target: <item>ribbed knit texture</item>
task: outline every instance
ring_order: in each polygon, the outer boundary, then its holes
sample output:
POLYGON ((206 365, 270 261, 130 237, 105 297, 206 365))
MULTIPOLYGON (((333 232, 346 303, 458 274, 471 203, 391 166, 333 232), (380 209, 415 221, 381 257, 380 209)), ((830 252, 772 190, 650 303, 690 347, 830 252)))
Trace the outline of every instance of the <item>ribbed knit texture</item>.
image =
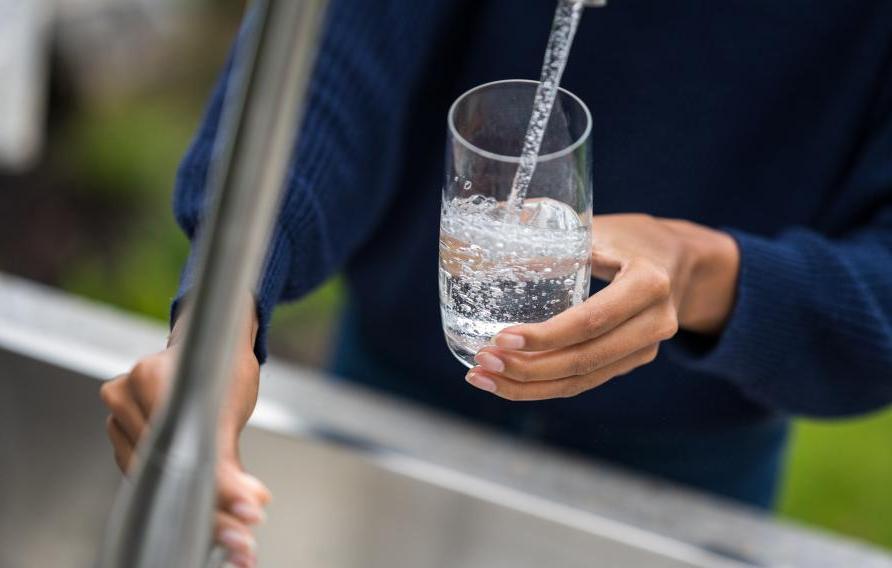
MULTIPOLYGON (((405 123, 407 102, 430 49, 449 11, 449 2, 379 2, 367 5, 344 0, 334 0, 329 7, 327 26, 312 83, 303 131, 288 178, 289 190, 284 198, 282 218, 277 225, 262 278, 256 290, 260 327, 255 350, 260 361, 266 360, 266 335, 274 306, 279 302, 301 297, 342 267, 349 252, 356 248, 380 219, 393 193, 400 135, 405 123)), ((201 129, 179 170, 174 205, 176 218, 191 240, 195 238, 205 201, 204 191, 229 77, 231 61, 215 91, 201 129)), ((174 316, 191 283, 191 258, 171 310, 174 316)))
MULTIPOLYGON (((255 350, 262 361, 266 357, 265 334, 274 304, 300 297, 334 273, 346 274, 351 300, 338 351, 337 369, 349 378, 505 428, 757 504, 769 505, 782 454, 787 415, 840 416, 879 408, 892 401, 892 3, 883 0, 706 2, 690 0, 654 3, 619 0, 584 17, 563 83, 590 106, 594 116, 595 213, 638 212, 685 219, 730 231, 740 246, 742 263, 735 308, 724 332, 714 339, 683 333, 665 345, 656 362, 576 398, 517 405, 468 388, 442 340, 437 301, 437 232, 447 112, 450 102, 468 88, 493 80, 537 77, 554 2, 532 2, 519 9, 516 0, 333 1, 280 222, 257 296, 262 331, 255 350)), ((179 174, 174 206, 178 220, 191 239, 198 231, 227 72, 179 174)), ((179 297, 191 282, 187 266, 179 297)))
POLYGON ((680 360, 690 368, 734 381, 754 400, 793 413, 820 416, 848 415, 880 407, 892 401, 892 69, 888 50, 884 75, 877 78, 874 104, 865 112, 866 130, 834 203, 834 215, 851 214, 858 222, 835 239, 803 227, 793 227, 770 239, 730 228, 741 250, 741 266, 735 310, 716 345, 704 353, 683 349, 684 341, 678 341, 674 347, 682 347, 680 360))
POLYGON ((741 269, 735 310, 721 337, 711 349, 701 352, 681 341, 672 345, 684 363, 694 369, 734 381, 750 396, 771 406, 802 414, 833 416, 855 413, 882 405, 892 400, 892 289, 887 268, 892 266, 892 231, 885 235, 887 242, 869 248, 833 244, 808 231, 791 231, 772 241, 732 230, 742 252, 741 269))

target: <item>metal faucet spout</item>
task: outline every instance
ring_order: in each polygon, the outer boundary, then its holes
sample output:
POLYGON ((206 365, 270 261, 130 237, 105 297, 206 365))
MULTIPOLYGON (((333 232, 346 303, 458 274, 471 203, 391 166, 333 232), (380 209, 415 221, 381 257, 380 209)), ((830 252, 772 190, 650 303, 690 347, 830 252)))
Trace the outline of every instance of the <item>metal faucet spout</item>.
POLYGON ((174 382, 165 409, 154 418, 148 439, 137 448, 138 468, 123 485, 115 502, 99 564, 99 568, 202 568, 208 560, 215 505, 216 436, 220 412, 231 373, 231 353, 248 312, 249 293, 256 284, 273 227, 303 108, 327 0, 258 0, 253 3, 247 29, 240 42, 228 90, 216 155, 206 194, 213 198, 210 214, 201 228, 198 268, 188 307, 189 314, 174 382))

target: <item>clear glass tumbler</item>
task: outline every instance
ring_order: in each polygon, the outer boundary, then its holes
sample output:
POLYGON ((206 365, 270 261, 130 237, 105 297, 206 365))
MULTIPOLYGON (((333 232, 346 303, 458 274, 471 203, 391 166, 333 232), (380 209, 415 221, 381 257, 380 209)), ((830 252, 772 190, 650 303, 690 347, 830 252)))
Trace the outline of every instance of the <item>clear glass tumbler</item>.
POLYGON ((439 287, 442 321, 447 343, 453 354, 468 367, 474 366, 473 357, 502 329, 513 324, 543 321, 588 298, 590 279, 592 196, 590 134, 592 117, 581 99, 561 88, 547 127, 537 165, 521 209, 508 205, 538 82, 512 79, 478 86, 459 97, 450 109, 445 182, 442 197, 440 237, 439 287))

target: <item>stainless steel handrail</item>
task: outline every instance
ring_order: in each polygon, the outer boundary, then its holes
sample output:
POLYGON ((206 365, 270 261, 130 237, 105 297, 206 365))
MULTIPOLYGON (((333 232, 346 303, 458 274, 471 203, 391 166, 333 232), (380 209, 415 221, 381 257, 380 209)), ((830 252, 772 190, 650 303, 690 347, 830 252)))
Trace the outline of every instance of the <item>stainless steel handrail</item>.
POLYGON ((164 410, 154 419, 148 440, 138 448, 138 468, 121 489, 112 514, 100 563, 100 568, 198 568, 206 562, 210 547, 215 498, 216 431, 221 407, 228 386, 234 348, 249 312, 250 292, 257 280, 274 223, 304 104, 327 0, 256 0, 250 18, 250 27, 242 40, 230 80, 217 155, 207 189, 214 200, 200 238, 197 275, 187 309, 189 313, 173 388, 164 410))

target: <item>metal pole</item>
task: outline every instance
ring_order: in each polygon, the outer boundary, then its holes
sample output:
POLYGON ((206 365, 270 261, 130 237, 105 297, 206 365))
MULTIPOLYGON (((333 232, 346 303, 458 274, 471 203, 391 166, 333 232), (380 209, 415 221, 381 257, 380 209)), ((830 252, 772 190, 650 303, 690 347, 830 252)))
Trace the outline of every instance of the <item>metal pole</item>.
POLYGON ((227 96, 220 141, 206 194, 214 198, 200 235, 198 271, 188 308, 188 319, 173 387, 165 409, 154 419, 149 438, 138 449, 138 468, 122 487, 113 510, 99 566, 103 568, 202 568, 210 549, 216 496, 215 481, 218 421, 230 377, 234 347, 247 322, 249 292, 257 282, 274 223, 304 106, 327 0, 255 0, 250 18, 252 28, 245 36, 236 59, 227 96))

